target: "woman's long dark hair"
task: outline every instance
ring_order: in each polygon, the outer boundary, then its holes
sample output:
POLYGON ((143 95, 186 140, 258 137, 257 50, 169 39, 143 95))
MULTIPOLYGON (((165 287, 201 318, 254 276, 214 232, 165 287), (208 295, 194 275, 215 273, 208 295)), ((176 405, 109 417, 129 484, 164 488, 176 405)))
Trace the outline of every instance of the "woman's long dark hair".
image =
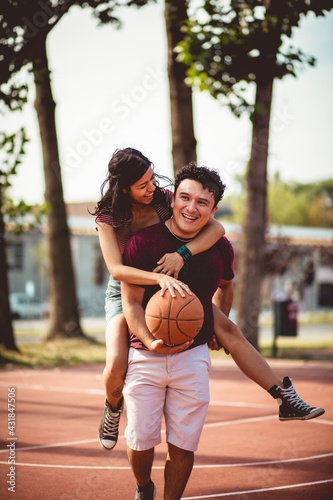
POLYGON ((117 149, 109 160, 107 177, 101 186, 101 199, 97 204, 96 210, 92 213, 95 217, 103 212, 108 211, 112 215, 113 227, 117 227, 132 220, 132 205, 130 196, 128 193, 129 188, 143 176, 150 167, 155 168, 150 160, 139 151, 133 148, 117 149))

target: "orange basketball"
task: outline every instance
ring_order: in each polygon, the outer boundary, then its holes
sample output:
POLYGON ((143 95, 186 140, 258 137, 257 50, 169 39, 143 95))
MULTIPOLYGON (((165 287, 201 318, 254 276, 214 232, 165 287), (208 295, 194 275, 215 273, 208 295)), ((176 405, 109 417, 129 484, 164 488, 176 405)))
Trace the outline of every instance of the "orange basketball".
POLYGON ((202 326, 204 319, 204 312, 202 304, 195 294, 189 295, 182 297, 176 291, 176 298, 171 297, 170 293, 167 293, 162 297, 159 290, 150 299, 146 307, 145 314, 146 323, 151 333, 158 339, 163 339, 166 344, 171 345, 176 345, 181 344, 195 337, 199 332, 202 326))

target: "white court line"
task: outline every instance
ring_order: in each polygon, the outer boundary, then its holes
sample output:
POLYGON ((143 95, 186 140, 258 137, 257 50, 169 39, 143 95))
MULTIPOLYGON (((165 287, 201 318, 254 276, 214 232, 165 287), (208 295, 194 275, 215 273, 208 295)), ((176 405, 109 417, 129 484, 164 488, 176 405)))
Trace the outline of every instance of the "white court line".
MULTIPOLYGON (((52 392, 62 392, 83 394, 98 395, 105 395, 104 391, 100 389, 85 389, 65 387, 46 386, 39 384, 22 384, 13 384, 15 387, 23 389, 39 390, 43 390, 52 392)), ((271 409, 275 406, 271 404, 259 404, 242 402, 238 402, 216 401, 210 401, 210 406, 234 407, 236 408, 240 407, 249 408, 262 408, 271 409)), ((314 419, 310 422, 320 423, 324 423, 328 425, 333 425, 333 422, 321 419, 321 420, 314 419)), ((8 387, 7 383, 0 382, 0 386, 8 387)), ((223 422, 221 425, 225 425, 223 422)))
MULTIPOLYGON (((17 388, 23 389, 38 390, 43 390, 53 392, 62 392, 83 394, 100 395, 105 395, 105 391, 101 389, 88 389, 68 387, 50 386, 39 384, 29 384, 20 383, 16 384, 12 384, 17 388)), ((275 404, 260 404, 241 402, 231 402, 215 401, 211 401, 210 404, 212 405, 221 406, 242 407, 265 408, 271 408, 275 404)), ((0 382, 0 386, 7 387, 9 383, 0 382)))
MULTIPOLYGON (((294 462, 299 462, 308 461, 331 457, 333 453, 329 453, 325 454, 312 456, 295 458, 290 459, 276 460, 257 462, 238 463, 226 464, 202 465, 194 465, 193 469, 208 469, 223 468, 246 467, 260 466, 282 464, 294 462)), ((131 470, 131 466, 95 466, 73 465, 47 464, 29 463, 15 462, 15 466, 49 468, 73 469, 94 470, 131 470)), ((153 466, 153 470, 164 470, 164 465, 162 466, 153 466)), ((0 461, 0 464, 8 464, 8 461, 0 461)))
MULTIPOLYGON (((258 417, 218 422, 204 425, 204 429, 209 428, 238 424, 255 422, 277 418, 276 414, 271 416, 258 417)), ((97 437, 89 440, 75 441, 66 442, 60 443, 54 443, 42 445, 38 445, 20 448, 16 447, 16 452, 56 447, 69 446, 80 444, 85 444, 97 441, 97 437)), ((1 449, 0 453, 3 453, 9 451, 6 449, 1 449)), ((126 436, 122 435, 117 438, 121 439, 126 436)), ((163 429, 162 434, 166 433, 163 429)))
MULTIPOLYGON (((81 389, 77 387, 61 387, 38 384, 12 384, 19 389, 28 389, 36 391, 64 392, 69 392, 75 394, 89 394, 100 395, 104 396, 106 392, 101 389, 81 389)), ((231 402, 225 401, 211 401, 210 404, 216 406, 229 406, 239 408, 239 407, 250 408, 269 408, 271 409, 274 405, 263 404, 247 403, 240 401, 231 402)), ((0 382, 0 386, 7 387, 9 383, 0 382)))
MULTIPOLYGON (((250 423, 259 422, 267 420, 278 420, 278 418, 277 414, 273 414, 275 415, 271 415, 259 417, 248 418, 218 422, 207 424, 204 425, 204 429, 224 426, 236 424, 250 423)), ((333 425, 333 421, 313 419, 309 420, 305 422, 316 424, 315 423, 319 424, 333 425)))
POLYGON ((219 494, 207 495, 191 497, 182 497, 182 500, 202 500, 212 498, 219 498, 232 496, 236 496, 245 494, 248 495, 254 493, 259 493, 271 491, 283 490, 287 489, 305 487, 318 485, 333 482, 333 479, 327 479, 329 480, 315 481, 316 482, 303 483, 281 486, 266 488, 252 490, 238 491, 219 494))
POLYGON ((276 403, 276 402, 271 403, 273 404, 266 404, 239 402, 230 402, 218 401, 211 400, 209 405, 219 406, 234 407, 255 408, 263 408, 272 409, 276 403))
MULTIPOLYGON (((40 384, 28 384, 16 383, 11 384, 16 388, 24 389, 37 390, 44 390, 50 392, 65 392, 82 394, 103 395, 105 396, 105 391, 101 389, 85 389, 66 387, 48 386, 40 384)), ((0 386, 8 386, 8 383, 0 382, 0 386)))
MULTIPOLYGON (((17 384, 13 384, 16 388, 35 390, 43 390, 53 392, 62 392, 82 394, 99 395, 105 395, 105 391, 101 389, 86 389, 66 387, 50 386, 39 384, 25 384, 19 383, 17 384)), ((262 408, 271 409, 274 407, 274 403, 272 404, 261 404, 242 402, 237 402, 217 401, 211 400, 210 403, 211 406, 236 407, 253 408, 262 408)), ((7 387, 9 383, 0 382, 0 386, 7 387)), ((317 424, 321 421, 316 420, 317 424)), ((325 423, 329 423, 326 420, 325 423)), ((331 424, 333 425, 333 421, 331 424)))
MULTIPOLYGON (((17 448, 17 446, 15 452, 24 451, 28 451, 32 450, 58 447, 79 445, 82 444, 86 444, 94 442, 97 442, 97 438, 94 438, 94 439, 75 441, 59 443, 48 444, 42 445, 36 445, 27 447, 17 448)), ((3 448, 0 452, 1 453, 8 452, 8 450, 3 448)), ((120 435, 122 436, 118 436, 118 440, 125 437, 124 435, 120 435)), ((9 437, 7 441, 10 441, 9 437)))
MULTIPOLYGON (((43 390, 51 392, 62 392, 82 394, 99 395, 105 395, 105 391, 101 389, 88 389, 68 387, 50 386, 39 384, 27 384, 19 383, 17 384, 13 384, 16 388, 34 390, 43 390)), ((212 405, 221 406, 242 407, 265 408, 272 408, 273 405, 263 404, 259 404, 240 402, 231 402, 215 401, 211 401, 210 404, 212 405)), ((9 383, 0 382, 0 386, 4 386, 7 387, 9 383)))
MULTIPOLYGON (((205 424, 203 429, 206 429, 239 424, 261 422, 266 420, 270 420, 277 419, 277 415, 275 414, 270 416, 248 418, 242 419, 225 421, 205 424)), ((16 448, 16 452, 58 447, 69 446, 92 443, 97 441, 97 437, 92 439, 74 441, 55 443, 40 445, 29 446, 29 447, 16 448)), ((333 425, 333 422, 324 420, 313 419, 308 422, 313 423, 319 423, 329 425, 333 425)), ((0 453, 4 453, 8 451, 7 449, 1 449, 0 453)), ((120 435, 117 439, 122 439, 126 436, 120 435)), ((163 430, 162 434, 166 432, 163 430)))

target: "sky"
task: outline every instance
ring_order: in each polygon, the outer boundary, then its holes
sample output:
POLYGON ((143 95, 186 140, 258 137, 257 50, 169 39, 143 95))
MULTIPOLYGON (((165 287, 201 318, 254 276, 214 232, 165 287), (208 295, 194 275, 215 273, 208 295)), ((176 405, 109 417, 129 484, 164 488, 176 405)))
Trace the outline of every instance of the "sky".
MULTIPOLYGON (((112 26, 99 27, 89 10, 72 7, 48 36, 47 47, 53 94, 56 105, 56 120, 65 202, 97 201, 100 196, 100 187, 106 176, 108 161, 116 149, 130 146, 141 150, 154 163, 156 172, 172 177, 170 114, 163 2, 159 0, 158 4, 138 9, 132 7, 119 12, 124 25, 119 31, 112 26)), ((333 71, 333 11, 323 17, 306 16, 294 33, 292 44, 318 59, 315 68, 309 67, 302 71, 297 79, 289 76, 274 82, 268 166, 269 179, 278 171, 284 182, 310 183, 333 177, 332 159, 333 155, 333 104, 332 93, 333 71)), ((235 176, 243 174, 249 157, 251 138, 251 124, 247 117, 237 118, 206 92, 194 91, 194 125, 197 142, 197 163, 218 169, 227 187, 225 198, 240 189, 235 176)), ((3 128, 9 134, 24 126, 30 141, 22 164, 9 193, 16 201, 23 199, 28 203, 41 203, 44 197, 44 183, 40 139, 36 113, 34 107, 34 86, 31 82, 28 103, 22 112, 6 113, 3 128)))

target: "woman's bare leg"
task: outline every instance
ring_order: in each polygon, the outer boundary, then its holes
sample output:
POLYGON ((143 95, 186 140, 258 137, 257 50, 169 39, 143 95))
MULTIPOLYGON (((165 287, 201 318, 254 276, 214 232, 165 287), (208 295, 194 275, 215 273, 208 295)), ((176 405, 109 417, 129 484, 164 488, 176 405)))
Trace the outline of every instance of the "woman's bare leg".
POLYGON ((311 407, 301 399, 296 392, 293 386, 292 381, 289 377, 284 377, 283 382, 276 375, 265 360, 255 348, 247 341, 239 328, 230 320, 225 315, 219 308, 213 305, 214 319, 214 331, 219 343, 229 351, 237 365, 243 372, 247 376, 268 392, 279 403, 279 420, 283 421, 296 420, 308 420, 319 416, 325 413, 324 407, 311 407))
POLYGON ((261 355, 247 340, 239 328, 217 307, 213 303, 214 323, 214 331, 219 343, 229 351, 238 367, 241 369, 244 374, 263 388, 268 391, 274 385, 283 387, 283 383, 270 367, 266 361, 261 355))
POLYGON ((116 316, 108 323, 106 330, 106 365, 103 372, 103 380, 105 388, 106 397, 112 409, 116 410, 119 406, 120 401, 122 397, 122 391, 126 374, 128 362, 128 346, 127 325, 123 314, 116 316))
POLYGON ((106 365, 103 372, 103 380, 105 388, 106 398, 104 411, 99 428, 99 440, 102 447, 107 450, 113 449, 116 444, 118 439, 120 418, 122 411, 122 391, 124 384, 128 363, 128 346, 127 325, 122 314, 113 318, 108 324, 106 330, 106 365))

